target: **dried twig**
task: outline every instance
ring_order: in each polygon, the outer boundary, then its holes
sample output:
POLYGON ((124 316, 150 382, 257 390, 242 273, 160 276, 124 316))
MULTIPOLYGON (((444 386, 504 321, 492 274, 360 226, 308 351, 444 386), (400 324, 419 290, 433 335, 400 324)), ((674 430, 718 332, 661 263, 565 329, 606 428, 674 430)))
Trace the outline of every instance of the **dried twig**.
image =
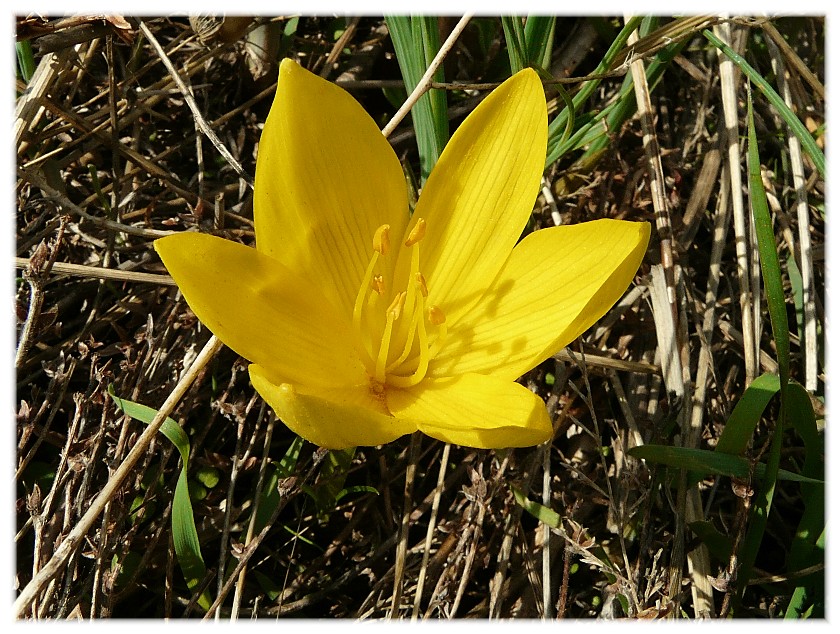
MULTIPOLYGON (((749 221, 745 212, 742 185, 741 162, 738 128, 737 95, 737 70, 731 60, 718 50, 728 162, 732 197, 738 279, 740 291, 739 298, 741 313, 746 379, 748 385, 757 375, 757 358, 758 343, 756 339, 752 305, 755 300, 752 296, 750 277, 750 255, 752 244, 748 227, 749 221)), ((732 42, 729 24, 723 23, 714 27, 716 35, 727 44, 732 42)))
POLYGON ((163 48, 145 22, 140 22, 139 27, 151 44, 166 67, 182 94, 195 119, 196 123, 203 134, 207 137, 238 175, 242 179, 253 189, 253 180, 218 137, 214 131, 207 123, 199 109, 191 92, 183 81, 163 48))
POLYGON ((458 37, 468 24, 473 15, 467 14, 461 18, 443 44, 415 88, 397 112, 382 130, 383 135, 387 138, 393 131, 420 98, 431 86, 433 76, 455 43, 458 37))
MULTIPOLYGON (((817 389, 818 355, 817 328, 813 265, 813 254, 811 246, 810 221, 807 193, 805 187, 804 167, 800 143, 795 134, 785 125, 790 155, 790 167, 793 179, 793 187, 796 203, 799 244, 799 265, 802 282, 803 304, 803 315, 805 375, 805 388, 814 393, 817 389)), ((792 106, 791 91, 781 53, 776 45, 776 39, 766 38, 781 95, 788 106, 792 106)))

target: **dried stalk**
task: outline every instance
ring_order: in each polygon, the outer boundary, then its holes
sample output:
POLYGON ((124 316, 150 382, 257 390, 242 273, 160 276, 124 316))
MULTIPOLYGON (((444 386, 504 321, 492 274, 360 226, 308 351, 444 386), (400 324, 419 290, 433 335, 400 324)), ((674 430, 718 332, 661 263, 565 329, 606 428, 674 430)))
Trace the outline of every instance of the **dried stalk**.
MULTIPOLYGON (((809 211, 804 172, 804 167, 800 142, 790 129, 785 126, 790 154, 790 162, 797 212, 799 243, 799 267, 802 280, 803 302, 804 357, 805 361, 805 388, 813 393, 817 390, 818 358, 817 325, 813 265, 813 257, 809 224, 809 211)), ((792 107, 791 91, 781 53, 775 43, 775 39, 765 37, 772 58, 772 62, 781 94, 787 106, 792 107)))
POLYGON ((207 123, 200 111, 191 92, 180 76, 163 48, 145 22, 140 22, 139 27, 141 31, 149 41, 172 77, 182 94, 195 119, 197 125, 203 134, 207 137, 238 175, 245 182, 253 189, 253 180, 218 137, 214 131, 207 123))
POLYGON ((443 44, 415 88, 394 116, 382 130, 382 134, 387 138, 422 96, 431 86, 433 76, 455 43, 458 37, 468 24, 473 15, 467 14, 461 18, 443 44))
POLYGON ((427 532, 424 544, 424 548, 423 557, 418 577, 414 604, 411 617, 412 621, 417 620, 420 608, 433 538, 434 534, 440 501, 444 485, 447 467, 448 467, 451 444, 445 443, 441 457, 437 483, 434 491, 434 495, 427 532))
MULTIPOLYGON (((757 355, 758 345, 756 340, 750 277, 750 252, 753 250, 744 206, 740 148, 738 131, 737 90, 737 70, 731 60, 718 50, 725 130, 733 209, 739 289, 739 300, 741 312, 744 354, 746 378, 744 383, 749 384, 757 375, 757 355)), ((724 23, 714 26, 715 34, 724 42, 731 45, 732 41, 729 24, 724 23)))

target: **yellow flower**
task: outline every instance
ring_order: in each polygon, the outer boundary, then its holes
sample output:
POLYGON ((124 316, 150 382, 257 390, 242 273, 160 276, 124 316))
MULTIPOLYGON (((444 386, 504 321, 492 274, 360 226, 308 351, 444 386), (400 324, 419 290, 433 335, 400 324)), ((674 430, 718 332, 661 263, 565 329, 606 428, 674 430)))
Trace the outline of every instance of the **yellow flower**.
POLYGON ((347 92, 284 59, 275 99, 260 139, 254 198, 256 249, 200 233, 183 233, 155 241, 156 249, 197 317, 228 346, 251 362, 250 381, 288 427, 315 444, 332 449, 383 444, 417 430, 447 442, 481 448, 533 446, 550 438, 551 426, 543 401, 514 380, 573 340, 600 318, 622 296, 642 260, 649 236, 649 224, 604 220, 535 231, 517 244, 538 193, 547 145, 547 114, 544 93, 536 72, 524 69, 493 91, 456 130, 428 179, 411 218, 401 163, 370 117, 347 92))

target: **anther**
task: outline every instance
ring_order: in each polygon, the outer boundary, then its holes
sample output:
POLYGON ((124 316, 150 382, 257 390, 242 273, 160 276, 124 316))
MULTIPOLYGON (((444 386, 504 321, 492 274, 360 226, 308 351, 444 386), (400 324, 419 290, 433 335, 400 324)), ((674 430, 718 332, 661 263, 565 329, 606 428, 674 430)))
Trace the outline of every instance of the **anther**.
POLYGON ((392 314, 394 321, 398 319, 402 311, 406 298, 406 292, 404 291, 396 295, 390 306, 388 308, 386 312, 392 314))
POLYGON ((371 288, 376 294, 381 296, 384 292, 385 288, 383 277, 382 275, 374 275, 371 284, 371 288))
POLYGON ((428 298, 428 287, 424 276, 418 271, 415 276, 416 281, 421 294, 424 298, 428 298))
POLYGON ((417 222, 409 234, 408 238, 404 243, 407 248, 419 242, 424 238, 426 231, 426 223, 423 218, 419 218, 417 222))
POLYGON ((439 326, 445 323, 446 319, 444 312, 436 305, 431 305, 428 310, 428 318, 431 323, 436 326, 439 326))
POLYGON ((390 248, 390 225, 386 224, 383 224, 375 231, 373 239, 373 249, 382 255, 387 255, 390 248))

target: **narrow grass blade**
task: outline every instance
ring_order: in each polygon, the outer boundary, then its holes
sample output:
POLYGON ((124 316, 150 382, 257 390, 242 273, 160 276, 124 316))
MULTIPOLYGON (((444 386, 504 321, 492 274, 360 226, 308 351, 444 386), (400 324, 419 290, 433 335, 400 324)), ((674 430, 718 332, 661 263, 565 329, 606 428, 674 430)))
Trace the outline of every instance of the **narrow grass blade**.
MULTIPOLYGON (((560 143, 563 139, 568 119, 574 116, 574 112, 579 111, 583 105, 596 90, 601 80, 596 78, 585 82, 573 97, 574 111, 567 107, 560 111, 549 125, 548 148, 546 166, 552 163, 562 156, 560 143)), ((639 25, 642 21, 642 17, 634 17, 629 20, 622 29, 592 74, 599 74, 608 70, 618 54, 624 47, 629 36, 639 25)))
MULTIPOLYGON (((206 567, 202 557, 189 493, 187 476, 190 447, 188 437, 182 428, 172 418, 167 418, 159 430, 176 448, 182 457, 182 465, 173 498, 171 519, 173 542, 178 562, 190 590, 196 588, 206 575, 206 567)), ((108 392, 115 403, 125 414, 148 425, 157 414, 157 410, 135 402, 120 398, 114 393, 113 386, 109 385, 108 392)), ((206 610, 210 608, 212 601, 209 592, 205 590, 198 599, 198 604, 206 610)))
POLYGON ((547 71, 550 67, 556 20, 556 16, 529 16, 526 20, 524 28, 524 35, 528 64, 547 71))
MULTIPOLYGON (((410 94, 417 85, 440 47, 440 41, 437 25, 437 18, 425 16, 386 16, 386 23, 390 32, 406 90, 410 94)), ((421 183, 425 181, 439 157, 448 138, 448 124, 446 94, 443 90, 433 89, 426 92, 412 108, 411 113, 420 158, 421 174, 421 183)), ((444 82, 443 64, 434 75, 434 81, 444 82)))
POLYGON ((743 455, 769 401, 780 389, 779 376, 772 374, 764 373, 752 382, 736 405, 727 421, 716 446, 714 451, 734 455, 743 455))
POLYGON ((751 91, 748 91, 748 149, 749 197, 755 223, 762 275, 776 349, 776 353, 779 366, 779 377, 783 397, 788 382, 790 362, 790 346, 786 304, 775 237, 765 192, 761 177, 760 164, 752 107, 751 91))
POLYGON ((732 540, 717 529, 711 521, 697 521, 689 523, 689 527, 703 542, 708 548, 712 556, 720 562, 724 563, 727 562, 732 551, 732 540))
POLYGON ((752 569, 761 544, 773 501, 777 477, 780 477, 780 465, 783 433, 786 425, 788 405, 786 396, 789 373, 789 337, 786 308, 775 238, 760 171, 760 162, 753 113, 751 90, 747 91, 747 101, 749 197, 755 223, 761 269, 778 361, 781 399, 780 415, 774 430, 770 448, 767 454, 766 476, 756 493, 747 530, 739 557, 741 568, 738 578, 738 588, 740 593, 752 575, 752 569))
POLYGON ((19 72, 23 82, 28 84, 32 77, 36 69, 36 65, 30 41, 25 40, 16 43, 16 48, 19 72))
POLYGON ((816 485, 822 485, 822 481, 777 468, 771 473, 771 468, 761 462, 751 466, 750 461, 743 457, 700 449, 662 445, 644 445, 632 448, 627 452, 633 457, 666 466, 694 471, 707 475, 719 475, 742 479, 753 477, 762 480, 771 475, 776 479, 803 482, 816 485))
MULTIPOLYGON (((631 74, 626 74, 618 97, 604 112, 605 129, 603 125, 594 126, 595 138, 583 138, 581 145, 588 146, 582 158, 597 154, 609 145, 612 137, 637 110, 637 106, 631 74)), ((689 39, 681 39, 663 48, 647 63, 645 71, 648 84, 652 91, 660 81, 673 60, 688 44, 689 39)), ((639 27, 640 37, 645 37, 656 29, 657 23, 656 18, 646 17, 642 21, 639 27)))
POLYGON ((511 67, 511 74, 514 74, 528 66, 528 54, 525 36, 525 29, 521 18, 517 16, 502 16, 501 20, 511 67))
MULTIPOLYGON (((792 573, 824 564, 825 560, 824 538, 826 525, 825 520, 825 489, 803 482, 800 491, 805 508, 793 539, 787 561, 788 571, 792 573)), ((803 475, 816 479, 824 479, 824 444, 817 427, 816 418, 809 395, 802 385, 792 381, 787 389, 788 407, 788 420, 804 443, 805 457, 801 471, 803 475)), ((785 612, 788 618, 805 616, 822 617, 825 603, 825 577, 823 569, 796 580, 797 586, 785 612)))
POLYGON ((280 461, 272 464, 273 468, 266 478, 263 489, 260 493, 259 504, 254 521, 254 534, 258 534, 268 523, 280 501, 280 495, 277 484, 281 479, 289 477, 293 474, 304 442, 302 438, 296 436, 286 453, 280 461))
POLYGON ((758 88, 776 109, 787 124, 797 137, 808 154, 822 177, 826 176, 825 157, 812 136, 798 118, 787 106, 784 101, 761 75, 746 62, 747 61, 708 30, 704 30, 703 34, 712 44, 718 48, 732 60, 758 88))
POLYGON ((555 528, 561 527, 562 520, 559 514, 547 507, 537 502, 531 500, 518 488, 512 487, 516 502, 525 510, 541 522, 555 528))

